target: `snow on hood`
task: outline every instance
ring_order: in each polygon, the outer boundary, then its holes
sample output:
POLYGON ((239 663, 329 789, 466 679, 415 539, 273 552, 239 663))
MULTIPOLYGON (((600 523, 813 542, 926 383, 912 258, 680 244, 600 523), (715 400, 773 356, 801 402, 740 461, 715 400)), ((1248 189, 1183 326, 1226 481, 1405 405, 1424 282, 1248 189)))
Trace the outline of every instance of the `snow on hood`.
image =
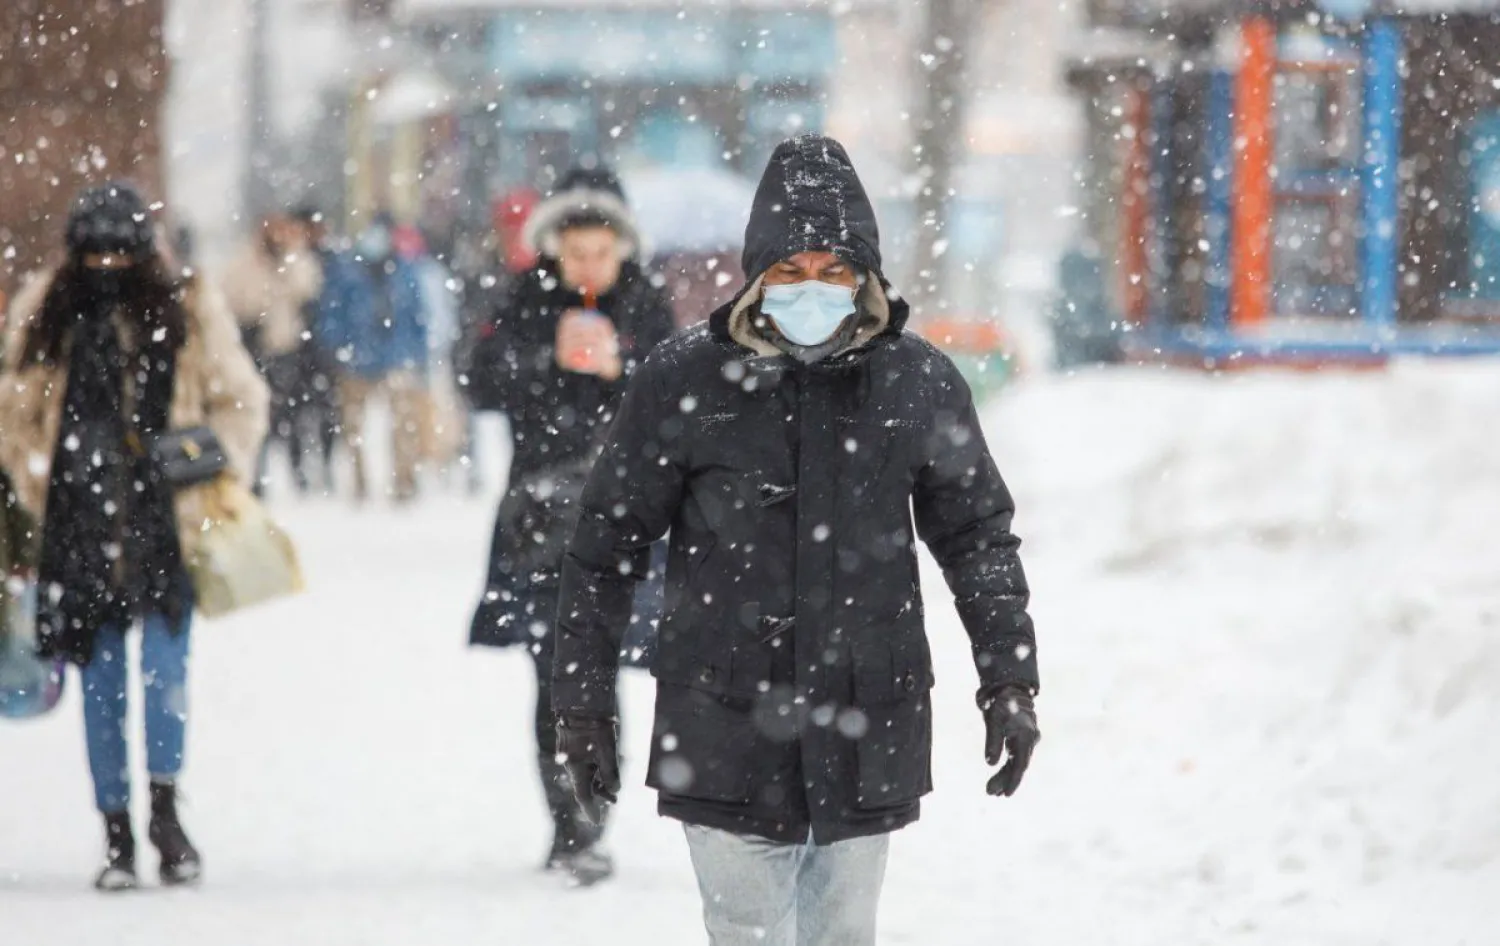
POLYGON ((900 332, 909 317, 909 307, 883 275, 879 232, 873 206, 844 147, 837 140, 821 135, 806 135, 786 140, 774 150, 755 194, 745 235, 741 264, 748 280, 732 301, 711 315, 710 323, 719 336, 733 338, 737 335, 730 322, 740 320, 756 299, 762 276, 771 265, 802 252, 825 251, 836 253, 871 276, 869 293, 862 293, 862 309, 875 315, 879 323, 878 332, 900 332))

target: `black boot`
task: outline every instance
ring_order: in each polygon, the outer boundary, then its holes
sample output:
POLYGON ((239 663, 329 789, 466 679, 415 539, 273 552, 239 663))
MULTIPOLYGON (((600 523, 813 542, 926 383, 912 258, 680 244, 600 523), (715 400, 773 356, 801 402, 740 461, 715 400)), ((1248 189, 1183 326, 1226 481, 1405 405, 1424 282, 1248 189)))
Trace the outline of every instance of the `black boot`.
POLYGON ((553 810, 554 836, 545 865, 545 870, 550 871, 560 868, 569 868, 575 855, 596 847, 600 838, 600 830, 583 822, 574 812, 553 810))
POLYGON ((133 889, 138 885, 135 867, 135 843, 130 817, 128 810, 104 814, 106 833, 106 863, 95 878, 95 889, 104 892, 114 892, 133 889))
POLYGON ((614 870, 613 859, 602 850, 597 831, 581 832, 558 824, 545 866, 545 871, 560 871, 566 874, 570 883, 579 886, 590 886, 612 877, 614 870))
POLYGON ((596 844, 561 855, 557 866, 567 874, 568 880, 572 885, 579 887, 589 887, 611 878, 614 873, 614 863, 611 857, 596 844))
POLYGON ((171 886, 195 883, 201 877, 201 857, 187 836, 179 820, 176 802, 177 798, 175 784, 154 782, 150 786, 152 814, 148 832, 149 839, 161 855, 160 876, 162 884, 171 886))

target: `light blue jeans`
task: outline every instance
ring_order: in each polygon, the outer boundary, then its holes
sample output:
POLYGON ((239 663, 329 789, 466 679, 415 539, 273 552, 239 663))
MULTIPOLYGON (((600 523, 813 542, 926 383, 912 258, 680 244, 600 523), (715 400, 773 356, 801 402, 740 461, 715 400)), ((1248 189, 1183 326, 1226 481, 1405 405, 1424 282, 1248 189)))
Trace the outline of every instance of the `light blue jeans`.
POLYGON ((884 834, 821 846, 810 843, 786 844, 688 824, 685 831, 702 898, 710 946, 875 946, 878 903, 887 863, 889 836, 884 834))
MULTIPOLYGON (((128 809, 130 798, 129 761, 127 739, 127 665, 124 627, 110 626, 99 630, 90 663, 81 670, 88 758, 95 789, 96 804, 101 812, 110 813, 128 809)), ((179 628, 171 628, 165 615, 151 613, 144 618, 141 648, 141 675, 145 690, 144 717, 148 771, 154 780, 173 780, 182 768, 187 711, 186 682, 191 616, 185 616, 179 628)))

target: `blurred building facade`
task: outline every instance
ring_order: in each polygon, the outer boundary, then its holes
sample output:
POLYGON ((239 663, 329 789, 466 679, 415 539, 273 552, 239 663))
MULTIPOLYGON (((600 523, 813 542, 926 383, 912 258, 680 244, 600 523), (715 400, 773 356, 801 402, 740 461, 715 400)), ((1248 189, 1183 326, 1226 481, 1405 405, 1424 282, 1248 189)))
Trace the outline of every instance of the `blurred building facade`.
POLYGON ((116 176, 134 179, 153 197, 162 197, 161 112, 169 76, 163 41, 164 0, 142 0, 97 16, 95 0, 9 0, 0 6, 0 226, 0 294, 13 290, 19 277, 44 265, 61 248, 63 227, 72 198, 83 186, 116 176))
MULTIPOLYGON (((404 0, 374 7, 337 0, 262 0, 269 6, 272 126, 278 135, 277 189, 283 200, 313 199, 353 229, 373 206, 387 207, 437 233, 488 222, 490 201, 516 182, 544 186, 561 163, 592 153, 627 170, 699 167, 753 179, 776 140, 800 130, 827 130, 848 144, 879 207, 893 276, 904 283, 911 268, 914 173, 912 114, 922 76, 919 45, 925 5, 897 0, 404 0)), ((1062 84, 1061 56, 1080 10, 1051 0, 976 3, 977 27, 963 41, 969 61, 955 195, 941 261, 954 307, 975 318, 1027 316, 1038 309, 1070 222, 1065 213, 1078 138, 1078 110, 1062 84)), ((202 218, 206 256, 246 225, 238 215, 239 169, 245 148, 244 19, 250 0, 176 0, 169 29, 179 77, 172 103, 174 193, 202 218)))
POLYGON ((1482 352, 1500 349, 1500 211, 1500 136, 1500 20, 1488 1, 1439 0, 1378 4, 1357 0, 1140 0, 1095 0, 1089 30, 1080 35, 1069 77, 1087 113, 1087 159, 1082 190, 1084 235, 1093 241, 1115 317, 1130 327, 1138 349, 1192 360, 1378 360, 1399 351, 1482 352))
POLYGON ((490 217, 483 195, 498 195, 520 184, 545 189, 571 162, 594 158, 627 172, 651 168, 720 169, 753 177, 777 142, 800 131, 823 130, 840 60, 838 21, 832 6, 794 2, 668 4, 589 0, 561 3, 426 0, 396 7, 388 26, 400 36, 382 62, 370 61, 364 86, 351 89, 348 136, 357 160, 349 191, 351 213, 382 203, 420 218, 430 226, 483 225, 490 217))

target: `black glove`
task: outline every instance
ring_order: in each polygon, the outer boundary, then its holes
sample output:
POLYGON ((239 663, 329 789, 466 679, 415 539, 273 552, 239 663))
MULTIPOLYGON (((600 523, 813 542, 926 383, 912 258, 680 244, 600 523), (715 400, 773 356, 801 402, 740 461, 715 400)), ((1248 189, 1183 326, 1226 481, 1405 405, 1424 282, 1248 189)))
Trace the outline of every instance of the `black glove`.
POLYGON ((573 790, 585 818, 593 825, 602 824, 606 805, 616 803, 621 785, 618 755, 616 722, 612 719, 602 719, 574 716, 562 716, 557 723, 557 747, 563 765, 572 783, 573 790))
POLYGON ((1000 763, 1004 751, 1009 757, 1002 769, 986 784, 989 795, 1009 797, 1015 793, 1023 777, 1040 736, 1032 694, 1028 688, 1012 684, 980 692, 979 703, 986 722, 986 761, 991 767, 1000 763))

